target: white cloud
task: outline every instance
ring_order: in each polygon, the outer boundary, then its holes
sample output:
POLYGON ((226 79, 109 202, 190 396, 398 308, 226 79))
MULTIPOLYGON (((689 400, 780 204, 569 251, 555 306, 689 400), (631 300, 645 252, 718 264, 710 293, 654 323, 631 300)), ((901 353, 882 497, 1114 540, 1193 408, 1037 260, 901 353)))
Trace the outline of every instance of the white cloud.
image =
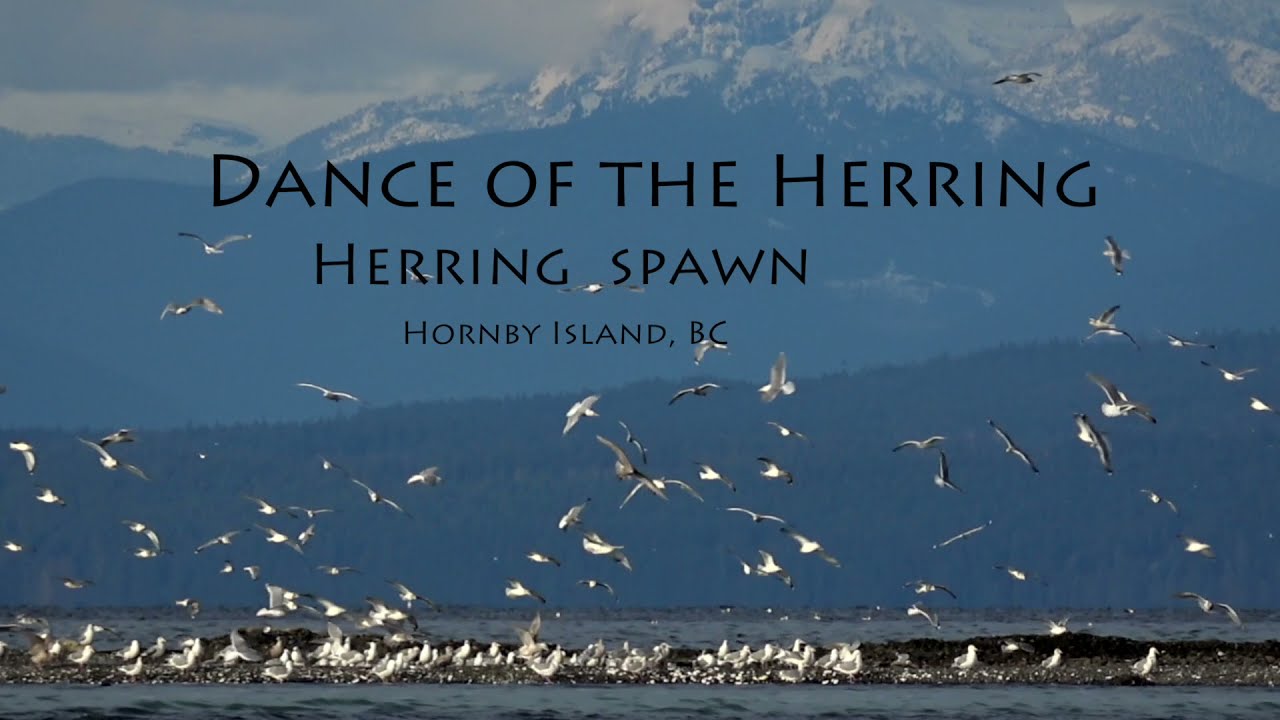
POLYGON ((111 3, 67 2, 14 4, 0 27, 0 126, 30 133, 80 133, 131 145, 166 146, 194 119, 245 127, 274 143, 286 140, 366 104, 426 92, 474 86, 478 81, 530 76, 542 65, 576 63, 606 42, 609 30, 623 22, 663 38, 687 22, 691 0, 437 0, 427 3, 405 0, 366 0, 357 4, 335 0, 281 0, 269 3, 241 0, 212 3, 176 3, 159 0, 120 0, 111 3))

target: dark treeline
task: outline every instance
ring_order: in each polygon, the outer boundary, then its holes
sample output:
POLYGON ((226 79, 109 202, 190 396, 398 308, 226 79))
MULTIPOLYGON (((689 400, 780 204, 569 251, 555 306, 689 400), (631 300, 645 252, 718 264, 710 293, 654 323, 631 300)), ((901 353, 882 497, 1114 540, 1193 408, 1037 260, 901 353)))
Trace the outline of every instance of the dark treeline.
MULTIPOLYGON (((1250 395, 1280 407, 1280 383, 1270 361, 1280 355, 1280 333, 1216 336, 1217 350, 1176 350, 1164 345, 1063 341, 816 378, 798 377, 796 394, 764 405, 753 382, 666 405, 677 385, 651 380, 601 392, 598 418, 587 418, 562 438, 565 411, 583 393, 354 409, 315 401, 330 419, 294 424, 251 424, 139 433, 138 443, 113 446, 122 460, 141 466, 155 482, 104 469, 75 436, 96 438, 113 429, 6 430, 7 439, 33 442, 42 464, 29 480, 16 453, 0 463, 0 537, 29 545, 27 554, 0 553, 0 604, 167 605, 187 595, 212 605, 257 606, 264 601, 263 579, 357 606, 367 596, 393 597, 384 580, 397 579, 444 604, 510 605, 501 592, 506 578, 517 577, 558 605, 600 604, 609 597, 574 584, 595 577, 615 586, 620 604, 651 606, 717 605, 902 606, 918 599, 902 584, 919 577, 951 586, 960 600, 928 595, 928 606, 1144 607, 1176 604, 1170 594, 1187 589, 1246 608, 1278 605, 1275 527, 1280 416, 1250 410, 1250 395), (593 438, 598 432, 622 443, 624 420, 649 448, 649 473, 687 480, 706 498, 703 504, 672 486, 668 503, 644 492, 618 510, 630 485, 614 480, 611 454, 593 438), (308 520, 258 514, 246 494, 277 504, 336 509, 315 519, 317 533, 302 557, 284 546, 267 544, 255 521, 297 537, 308 520), (590 496, 584 524, 625 548, 635 572, 583 551, 579 533, 556 530, 558 517, 590 496), (797 545, 772 523, 755 524, 722 508, 735 505, 780 515, 842 561, 842 569, 797 553, 797 545), (1152 409, 1159 422, 1101 417, 1102 393, 1084 377, 1097 372, 1152 409), (1113 441, 1115 475, 1105 475, 1094 452, 1074 437, 1073 412, 1087 412, 1113 441), (957 493, 931 483, 938 462, 934 451, 889 451, 898 441, 943 434, 957 493), (745 577, 729 551, 753 561, 768 549, 795 578, 794 592, 773 578, 745 577), (320 466, 324 455, 402 505, 412 517, 372 503, 357 485, 320 466), (125 519, 145 522, 174 553, 146 561, 129 555, 147 541, 124 526, 125 519), (985 421, 998 421, 1040 465, 1038 476, 1008 454, 985 421), (793 486, 760 477, 758 456, 772 457, 795 475, 793 486), (1198 362, 1202 357, 1228 368, 1261 367, 1242 383, 1229 383, 1198 362), (193 555, 195 545, 232 528, 253 528, 230 545, 193 555), (695 461, 710 462, 736 483, 737 491, 697 479, 695 461), (405 486, 408 476, 429 465, 439 466, 445 482, 437 487, 405 486), (1179 532, 1210 542, 1217 559, 1185 553, 1179 532), (969 539, 935 551, 933 544, 990 519, 991 527, 969 539), (1018 582, 992 567, 1011 565, 1042 576, 1046 584, 1018 582), (51 487, 68 502, 65 509, 35 502, 35 485, 51 487), (331 578, 314 570, 320 564, 354 566, 363 572, 331 578), (1179 512, 1148 502, 1140 489, 1149 487, 1176 502, 1179 512), (778 436, 770 419, 809 435, 810 443, 778 436), (532 550, 554 555, 564 566, 536 565, 523 558, 532 550), (94 580, 86 591, 65 590, 63 575, 94 580), (261 565, 264 578, 254 583, 239 567, 261 565), (231 576, 218 573, 228 559, 238 568, 231 576)), ((699 380, 714 380, 719 353, 709 353, 699 380)))

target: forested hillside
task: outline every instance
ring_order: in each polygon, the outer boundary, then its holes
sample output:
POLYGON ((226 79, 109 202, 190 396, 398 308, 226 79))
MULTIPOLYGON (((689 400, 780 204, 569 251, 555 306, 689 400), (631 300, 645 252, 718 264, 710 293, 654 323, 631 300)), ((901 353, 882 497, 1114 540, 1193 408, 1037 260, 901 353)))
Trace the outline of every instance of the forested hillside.
MULTIPOLYGON (((1160 606, 1178 590, 1193 590, 1242 608, 1280 605, 1274 514, 1280 465, 1280 416, 1249 409, 1250 395, 1280 407, 1280 333, 1215 336, 1216 351, 1100 341, 1001 347, 972 355, 816 378, 792 367, 798 391, 766 405, 755 390, 769 375, 668 404, 678 385, 650 381, 577 393, 358 409, 314 400, 333 417, 315 422, 138 431, 138 442, 109 448, 154 479, 107 471, 76 437, 97 438, 114 428, 26 430, 3 407, 19 386, 0 398, 6 438, 34 443, 41 463, 29 479, 16 452, 0 458, 0 537, 25 543, 29 553, 0 553, 0 604, 164 605, 191 595, 210 605, 258 606, 264 579, 345 603, 393 593, 384 580, 397 579, 442 603, 504 606, 504 579, 515 576, 559 606, 610 602, 607 595, 574 584, 590 576, 613 584, 620 604, 652 606, 717 605, 906 605, 916 598, 902 583, 922 577, 952 587, 963 606, 1160 606), (630 484, 614 480, 612 455, 593 436, 624 439, 623 420, 648 448, 648 473, 689 481, 705 503, 669 485, 667 502, 643 492, 619 510, 630 484), (625 549, 635 571, 583 551, 580 533, 555 528, 562 513, 589 498, 584 524, 625 549), (1101 416, 1102 392, 1084 377, 1090 371, 1110 379, 1133 399, 1150 405, 1158 422, 1101 416), (840 560, 840 569, 807 555, 772 522, 756 524, 723 508, 735 505, 780 515, 840 560), (309 522, 282 514, 287 505, 336 509, 315 519, 316 534, 301 556, 282 545, 268 545, 255 521, 296 536, 309 522), (1072 413, 1086 412, 1112 440, 1115 475, 1106 475, 1095 452, 1076 438, 1072 413), (942 435, 957 492, 935 487, 936 452, 891 449, 903 439, 942 435), (795 578, 794 591, 773 578, 745 577, 730 552, 758 561, 757 549, 768 549, 795 578), (128 554, 147 542, 123 525, 125 519, 153 526, 172 553, 144 561, 128 554), (566 408, 589 392, 601 392, 598 413, 561 437, 566 408), (371 502, 360 487, 321 465, 328 457, 404 507, 408 515, 371 502), (1039 465, 1039 475, 1005 452, 987 419, 999 422, 1039 465), (793 485, 761 477, 758 456, 771 457, 795 475, 793 485), (697 479, 695 461, 709 462, 734 481, 738 491, 697 479), (234 528, 253 528, 229 545, 193 555, 195 545, 234 528), (434 464, 445 478, 437 487, 405 486, 408 476, 434 464), (1179 532, 1213 544, 1216 560, 1184 552, 1179 532), (1242 382, 1228 383, 1200 359, 1228 368, 1261 368, 1242 382), (218 574, 225 561, 263 567, 263 579, 218 574), (1042 576, 1045 584, 1016 581, 992 566, 1011 565, 1042 576), (956 533, 991 520, 986 531, 942 549, 932 547, 956 533), (37 503, 35 485, 53 488, 67 507, 37 503), (331 577, 315 571, 318 564, 355 566, 364 572, 331 577), (535 565, 523 556, 534 549, 557 557, 563 566, 535 565), (97 584, 77 592, 61 587, 62 576, 89 578, 97 584), (264 517, 244 495, 258 495, 282 509, 264 517), (806 434, 809 442, 779 436, 770 419, 806 434), (1179 511, 1147 501, 1145 487, 1172 499, 1179 511)), ((712 379, 725 355, 712 352, 689 383, 712 379)), ((932 605, 954 604, 933 594, 932 605)))

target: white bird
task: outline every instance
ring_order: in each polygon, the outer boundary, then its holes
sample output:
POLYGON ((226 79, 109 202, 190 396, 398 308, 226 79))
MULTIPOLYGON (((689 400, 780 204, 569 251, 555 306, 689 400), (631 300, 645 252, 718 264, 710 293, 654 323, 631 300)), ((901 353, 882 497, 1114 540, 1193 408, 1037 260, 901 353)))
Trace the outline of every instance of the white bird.
POLYGON ((21 544, 11 539, 4 541, 0 546, 7 551, 14 553, 19 553, 24 551, 25 547, 21 544))
POLYGON ((30 444, 24 441, 9 442, 9 449, 22 455, 28 474, 34 474, 37 466, 37 458, 35 452, 35 448, 30 444))
POLYGON ((1237 612, 1230 606, 1223 603, 1214 602, 1196 593, 1184 591, 1175 594, 1174 597, 1178 599, 1191 599, 1196 601, 1202 611, 1207 614, 1211 613, 1216 609, 1222 609, 1233 623, 1238 626, 1242 625, 1242 621, 1237 612))
POLYGON ((1046 621, 1049 629, 1048 634, 1055 637, 1065 634, 1070 631, 1068 630, 1069 617, 1059 621, 1051 620, 1046 621))
POLYGON ((1257 368, 1251 368, 1234 371, 1230 371, 1216 366, 1206 361, 1201 360, 1201 364, 1206 367, 1213 369, 1221 374, 1224 380, 1230 382, 1236 382, 1244 380, 1246 375, 1257 371, 1257 368))
POLYGON ((1132 414, 1139 416, 1154 424, 1158 422, 1146 405, 1133 401, 1110 381, 1093 373, 1087 373, 1086 377, 1103 391, 1107 399, 1100 407, 1104 416, 1111 418, 1126 416, 1132 414))
POLYGON ((764 550, 757 550, 760 556, 762 561, 755 569, 757 574, 764 576, 776 576, 785 584, 790 588, 794 589, 794 585, 791 577, 783 567, 776 562, 775 558, 771 554, 764 550))
POLYGON ((1052 655, 1041 662, 1041 667, 1048 670, 1055 669, 1061 665, 1063 655, 1060 648, 1055 648, 1052 655))
POLYGON ((599 417, 598 413, 594 410, 594 406, 600 399, 600 395, 591 395, 574 403, 565 414, 566 420, 564 427, 562 431, 562 436, 566 435, 583 417, 599 417))
POLYGON ((789 437, 793 437, 799 440, 808 440, 807 436, 797 431, 793 430, 774 421, 767 421, 767 424, 775 428, 781 436, 785 438, 789 437))
POLYGON ((133 429, 123 428, 110 433, 96 442, 101 447, 106 447, 112 444, 131 443, 136 441, 133 429))
POLYGON ((1157 666, 1157 656, 1160 652, 1153 646, 1151 646, 1145 658, 1133 663, 1132 668, 1135 673, 1141 677, 1146 677, 1156 670, 1157 666))
POLYGON ((504 591, 506 597, 513 599, 523 597, 527 597, 535 599, 544 604, 546 603, 545 597, 523 585, 519 580, 513 579, 508 579, 508 584, 504 591))
POLYGON ((194 619, 199 614, 201 607, 199 601, 193 598, 182 598, 174 602, 176 606, 187 608, 190 619, 194 619))
POLYGON ((700 365, 706 354, 710 350, 723 350, 727 351, 729 349, 727 344, 714 341, 710 339, 705 339, 695 345, 694 353, 695 365, 700 365))
POLYGON ((956 485, 950 480, 949 465, 945 451, 939 451, 939 468, 934 478, 934 482, 939 488, 944 489, 948 488, 962 492, 964 491, 956 485))
POLYGON ((930 623, 936 630, 940 630, 940 624, 936 614, 929 611, 918 604, 913 604, 906 611, 908 617, 913 616, 920 616, 930 623))
POLYGON ((125 520, 121 522, 128 527, 134 533, 145 535, 155 548, 160 550, 161 544, 158 534, 152 529, 143 523, 129 520, 125 520))
POLYGON ((278 511, 276 507, 258 497, 245 495, 244 498, 259 505, 257 512, 266 515, 272 515, 277 514, 278 511))
POLYGON ((834 557, 828 554, 820 543, 805 536, 788 527, 784 526, 779 530, 786 534, 798 543, 800 554, 815 554, 822 559, 835 567, 840 567, 839 561, 834 557))
POLYGON ((1179 534, 1178 538, 1184 542, 1186 552, 1198 554, 1211 559, 1215 558, 1215 554, 1210 545, 1195 538, 1179 534))
POLYGON ((1110 260, 1114 273, 1118 276, 1123 274, 1123 267, 1124 261, 1131 259, 1130 253, 1120 247, 1112 235, 1108 235, 1103 239, 1107 247, 1102 254, 1110 260))
POLYGON ((232 630, 229 635, 229 646, 234 654, 241 660, 245 662, 260 662, 264 659, 261 652, 251 647, 238 630, 232 630))
POLYGON ((907 440, 894 447, 891 451, 896 452, 902 449, 909 447, 917 449, 926 449, 931 448, 941 443, 945 440, 945 436, 934 435, 924 440, 907 440))
POLYGON ((141 469, 134 465, 127 463, 122 463, 97 443, 81 438, 76 438, 81 442, 87 446, 94 449, 98 454, 100 464, 105 468, 112 471, 118 470, 122 468, 143 479, 149 481, 150 479, 141 469))
POLYGON ((989 520, 987 523, 977 526, 953 536, 942 542, 933 546, 933 550, 948 546, 953 543, 970 537, 984 530, 993 523, 989 520))
POLYGON ((638 482, 651 492, 666 500, 668 499, 663 489, 657 485, 650 477, 633 464, 623 449, 612 441, 602 436, 596 435, 597 441, 609 448, 615 454, 615 476, 620 480, 634 480, 638 482))
POLYGON ((784 479, 787 485, 794 484, 794 478, 790 472, 780 467, 776 462, 769 458, 765 457, 758 457, 757 460, 764 464, 764 468, 759 473, 764 477, 770 479, 784 479))
POLYGON ((73 590, 79 590, 84 588, 93 584, 93 581, 72 578, 68 577, 64 577, 62 580, 62 584, 67 588, 73 590))
POLYGON ((699 469, 698 479, 706 481, 721 482, 725 484, 731 491, 736 492, 736 488, 733 482, 710 465, 705 463, 695 462, 699 469))
POLYGON ((425 285, 436 278, 434 275, 421 273, 415 268, 406 268, 402 284, 409 282, 414 282, 425 285))
POLYGON ((724 389, 716 383, 704 383, 696 386, 682 389, 676 392, 674 396, 670 399, 668 404, 671 405, 681 398, 687 395, 695 395, 701 397, 706 397, 712 389, 724 389))
POLYGON ((225 252, 222 248, 234 242, 246 240, 253 238, 251 234, 247 234, 227 235, 220 240, 212 244, 208 243, 201 235, 189 232, 178 232, 179 236, 197 239, 202 244, 205 254, 210 255, 222 254, 225 252))
POLYGON ((956 657, 953 661, 953 667, 962 671, 966 671, 974 667, 978 664, 977 653, 977 649, 975 645, 969 644, 964 655, 956 657))
POLYGON ((546 564, 552 564, 558 567, 561 565, 560 561, 554 557, 537 551, 532 551, 526 555, 526 558, 535 563, 546 564))
POLYGON ((428 467, 409 477, 406 484, 410 485, 421 484, 431 487, 439 485, 443 480, 437 466, 428 467))
POLYGON ((570 527, 580 524, 582 515, 588 505, 592 500, 588 498, 582 503, 572 507, 562 516, 558 523, 558 528, 563 531, 567 530, 570 527))
POLYGON ((1204 343, 1188 340, 1165 332, 1169 344, 1175 348, 1199 348, 1216 349, 1216 345, 1208 343, 1204 343))
POLYGON ((1165 503, 1174 513, 1178 513, 1177 506, 1170 500, 1161 496, 1155 492, 1149 489, 1141 489, 1140 492, 1146 495, 1153 504, 1165 503))
POLYGON ((300 554, 304 554, 300 545, 291 538, 293 537, 266 526, 258 525, 256 526, 263 531, 266 535, 267 542, 277 544, 284 544, 300 554))
POLYGON ((1250 408, 1256 411, 1263 412, 1277 413, 1277 411, 1261 400, 1256 397, 1250 397, 1250 408))
POLYGON ((582 585, 590 589, 600 588, 606 590, 611 595, 617 597, 612 587, 607 583, 593 579, 577 580, 577 584, 582 585))
POLYGON ((769 383, 759 388, 763 402, 772 402, 779 394, 786 395, 792 395, 795 391, 795 383, 787 379, 787 361, 785 353, 780 353, 771 369, 769 383))
POLYGON ((406 607, 411 608, 414 601, 420 601, 425 603, 433 609, 438 609, 436 603, 430 599, 415 592, 402 583, 391 580, 386 581, 396 588, 400 600, 406 604, 406 607))
POLYGON ((642 463, 647 463, 647 449, 633 433, 626 423, 620 420, 619 423, 626 433, 625 442, 636 448, 641 454, 642 463))
POLYGON ((1013 455, 1023 461, 1030 469, 1034 473, 1039 473, 1038 467, 1027 453, 1015 444, 1012 437, 997 424, 989 418, 988 423, 1004 442, 1006 446, 1005 452, 1013 455))
POLYGON ((1086 415, 1077 413, 1074 417, 1078 430, 1077 438, 1097 451, 1101 464, 1108 475, 1114 474, 1111 462, 1111 447, 1106 435, 1095 428, 1086 415))
POLYGON ((995 565, 993 569, 1002 570, 1018 581, 1026 581, 1035 576, 1032 575, 1032 574, 1020 569, 1014 567, 999 565, 995 565))
POLYGON ((946 593, 954 599, 957 599, 955 593, 946 586, 929 582, 922 580, 916 580, 904 584, 904 587, 910 587, 915 586, 915 594, 922 594, 939 591, 946 593))
POLYGON ((740 507, 728 507, 725 511, 743 513, 749 515, 753 523, 759 523, 765 520, 770 520, 775 521, 786 526, 785 520, 778 516, 759 513, 740 507))
POLYGON ((222 534, 198 546, 194 552, 197 554, 207 549, 216 545, 230 545, 234 538, 245 530, 237 529, 222 534))
POLYGON ((363 482, 355 477, 350 477, 351 481, 363 488, 366 492, 371 503, 376 504, 381 503, 409 517, 413 517, 395 502, 379 493, 363 482))
POLYGON ((167 315, 172 314, 176 316, 181 316, 187 314, 192 310, 196 308, 203 309, 212 314, 219 315, 223 315, 223 309, 214 301, 207 297, 199 297, 188 303, 182 304, 171 302, 166 304, 162 312, 161 319, 163 320, 167 315))
POLYGON ((997 85, 1009 82, 1017 84, 1028 84, 1034 82, 1034 78, 1041 77, 1041 74, 1036 72, 1027 72, 1025 73, 1008 74, 994 82, 993 85, 997 85))
POLYGON ((66 504, 54 491, 49 488, 43 487, 37 487, 38 492, 36 499, 41 502, 49 504, 55 504, 59 506, 65 506, 66 504))
POLYGON ((359 398, 349 393, 331 390, 311 383, 297 383, 296 386, 304 388, 313 389, 321 392, 324 399, 336 402, 343 400, 347 400, 355 402, 362 402, 359 398))

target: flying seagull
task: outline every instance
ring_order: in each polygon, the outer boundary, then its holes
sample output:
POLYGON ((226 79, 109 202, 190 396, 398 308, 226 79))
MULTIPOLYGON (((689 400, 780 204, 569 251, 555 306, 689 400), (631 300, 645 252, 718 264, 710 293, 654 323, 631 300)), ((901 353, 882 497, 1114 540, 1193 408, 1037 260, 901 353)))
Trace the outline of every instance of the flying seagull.
POLYGON ((754 523, 760 523, 765 520, 770 520, 775 521, 786 526, 786 521, 780 517, 773 515, 757 513, 747 509, 739 507, 730 507, 725 510, 731 512, 740 512, 748 515, 754 523))
POLYGON ((216 242, 211 245, 199 234, 188 232, 179 232, 178 236, 194 238, 198 240, 202 243, 204 251, 207 255, 223 254, 225 252, 222 248, 231 243, 251 239, 252 234, 245 234, 229 235, 216 242))
POLYGON ((132 429, 122 428, 107 435, 96 442, 99 446, 104 448, 113 444, 135 442, 134 432, 132 429))
POLYGON ((736 488, 733 482, 710 465, 705 463, 695 463, 699 468, 699 472, 698 476, 700 480, 709 481, 716 481, 724 483, 731 491, 736 492, 736 488))
POLYGON ((950 488, 954 490, 964 492, 950 480, 949 465, 945 451, 939 451, 939 468, 934 478, 934 484, 943 489, 950 488))
POLYGON ((1088 319, 1088 324, 1095 329, 1100 329, 1115 328, 1114 317, 1121 307, 1120 305, 1114 305, 1109 308, 1097 316, 1088 319))
POLYGON ((694 395, 702 397, 706 397, 712 389, 724 389, 720 385, 713 383, 704 383, 694 387, 686 388, 680 390, 670 399, 668 404, 671 405, 681 398, 687 395, 694 395))
POLYGON ((1256 411, 1263 412, 1277 413, 1277 411, 1267 404, 1258 398, 1250 396, 1250 408, 1256 411))
POLYGON ((757 460, 765 465, 760 474, 764 477, 770 479, 784 479, 787 485, 793 484, 794 478, 790 472, 780 467, 776 462, 769 458, 765 457, 758 457, 757 460))
POLYGON ((786 378, 787 367, 787 361, 785 353, 780 353, 771 369, 769 383, 759 388, 763 402, 772 402, 779 394, 790 395, 795 392, 795 384, 786 378))
POLYGON ((793 581, 791 577, 783 567, 776 563, 775 558, 768 552, 764 550, 757 550, 763 562, 755 567, 756 574, 763 576, 776 576, 785 584, 790 588, 794 589, 793 581))
POLYGON ((694 351, 695 366, 700 364, 709 350, 728 350, 728 344, 706 339, 696 344, 694 351))
POLYGON ((1210 545, 1195 538, 1179 534, 1178 538, 1184 542, 1186 552, 1199 554, 1207 558, 1211 559, 1215 558, 1215 554, 1210 545))
POLYGON ((30 444, 24 441, 9 442, 9 449, 22 455, 28 474, 34 474, 37 466, 37 460, 34 447, 30 444))
POLYGON ((767 421, 767 424, 775 428, 783 438, 793 437, 799 440, 808 440, 807 436, 799 432, 782 425, 780 423, 773 421, 767 421))
POLYGON ((993 420, 989 419, 988 423, 1002 440, 1006 445, 1005 452, 1012 454, 1024 462, 1030 469, 1034 473, 1039 473, 1038 468, 1034 462, 1027 453, 1017 446, 1010 436, 993 420))
POLYGON ((420 471, 409 477, 406 483, 407 485, 422 484, 431 487, 439 485, 444 480, 439 472, 439 468, 435 466, 431 466, 420 471))
POLYGON ((993 85, 997 85, 1009 82, 1017 84, 1028 84, 1034 82, 1034 78, 1043 76, 1039 73, 1035 72, 1027 72, 1025 73, 1008 74, 994 82, 993 85))
POLYGON ((395 502, 379 493, 363 482, 356 478, 352 477, 351 480, 365 490, 371 503, 376 504, 383 504, 409 517, 413 517, 395 502))
POLYGON ((1179 512, 1174 502, 1164 497, 1149 489, 1141 489, 1140 492, 1148 497, 1151 503, 1156 504, 1165 503, 1175 514, 1179 512))
POLYGON ((522 597, 528 597, 534 599, 545 605, 546 601, 542 595, 526 587, 518 580, 512 578, 507 581, 507 586, 504 591, 506 597, 514 599, 522 597))
POLYGON ((922 594, 939 591, 949 594, 953 599, 957 599, 955 593, 945 586, 921 580, 904 583, 904 587, 910 587, 915 586, 915 594, 922 594))
POLYGON ((582 514, 592 499, 588 498, 582 503, 572 507, 563 515, 558 524, 558 528, 563 531, 572 526, 580 524, 582 514))
POLYGON ((1236 382, 1244 380, 1246 375, 1257 371, 1257 368, 1251 368, 1234 371, 1227 370, 1215 366, 1207 361, 1201 360, 1201 364, 1206 367, 1213 369, 1221 374, 1224 380, 1230 382, 1236 382))
POLYGON ((583 417, 598 417, 598 413, 594 410, 594 406, 600 399, 600 395, 592 395, 574 403, 565 414, 566 420, 564 427, 562 431, 562 436, 567 434, 583 417))
POLYGON ((822 559, 835 567, 840 567, 839 561, 834 557, 828 554, 821 544, 784 525, 780 531, 786 534, 798 543, 800 554, 815 554, 822 559))
POLYGON ((1236 611, 1230 606, 1223 603, 1216 603, 1196 593, 1184 591, 1175 594, 1173 598, 1195 600, 1203 612, 1207 614, 1211 613, 1216 609, 1222 609, 1227 615, 1230 620, 1237 626, 1242 625, 1241 619, 1236 611))
POLYGON ((216 545, 230 545, 234 537, 246 531, 237 529, 222 534, 198 546, 194 552, 197 554, 207 549, 216 545))
POLYGON ((1139 351, 1141 347, 1136 340, 1126 331, 1117 327, 1104 327, 1095 329, 1085 338, 1086 341, 1100 335, 1118 337, 1122 336, 1128 339, 1139 351))
POLYGON ((607 583, 593 579, 577 580, 577 584, 587 587, 589 589, 594 589, 598 588, 603 589, 611 595, 617 597, 612 587, 607 583))
POLYGON ((1105 433, 1098 431, 1093 425, 1086 415, 1077 413, 1073 415, 1078 431, 1077 438, 1097 451, 1101 464, 1108 475, 1113 474, 1111 459, 1111 449, 1105 433))
POLYGON ((1185 339, 1165 332, 1169 344, 1175 348, 1199 348, 1216 349, 1216 345, 1208 343, 1202 343, 1185 339))
POLYGON ((625 442, 635 447, 641 454, 642 463, 647 463, 647 450, 640 440, 636 437, 624 421, 618 420, 619 423, 626 433, 625 442))
POLYGON ((932 613, 918 604, 912 604, 907 610, 908 617, 915 615, 922 617, 932 625, 936 630, 940 630, 940 625, 936 613, 932 613))
POLYGON ((1106 245, 1103 255, 1109 259, 1115 274, 1118 276, 1123 275, 1123 262, 1131 258, 1128 251, 1121 248, 1111 234, 1103 238, 1106 245))
POLYGON ((907 440, 894 447, 891 451, 896 452, 905 448, 926 449, 931 448, 941 443, 945 440, 945 436, 934 435, 924 440, 907 440))
POLYGON ((551 564, 559 567, 561 564, 559 560, 552 556, 535 551, 526 554, 526 558, 535 563, 546 564, 551 564))
MULTIPOLYGON (((1014 579, 1020 581, 1026 581, 1032 578, 1038 578, 1038 576, 1023 570, 1014 567, 999 565, 994 565, 994 569, 1004 571, 1014 579)), ((1040 581, 1043 585, 1043 580, 1040 581)))
POLYGON ((1087 373, 1087 378, 1101 389, 1102 389, 1106 397, 1106 402, 1100 406, 1104 416, 1111 418, 1126 416, 1132 414, 1143 418, 1154 425, 1157 421, 1146 405, 1132 401, 1129 397, 1112 383, 1106 379, 1093 373, 1087 373))
POLYGON ((611 450, 615 455, 616 459, 614 468, 616 477, 620 480, 635 480, 643 485, 647 489, 665 500, 668 499, 663 489, 655 484, 652 479, 634 465, 621 447, 612 441, 597 434, 596 439, 611 450))
POLYGON ((66 503, 51 489, 46 487, 37 487, 38 493, 36 497, 38 501, 48 504, 55 504, 62 507, 66 507, 66 503))
POLYGON ((986 523, 975 527, 960 533, 940 543, 933 546, 933 549, 938 549, 972 536, 984 530, 992 524, 992 520, 986 523))
POLYGON ((123 468, 135 475, 145 480, 151 480, 141 469, 134 465, 127 463, 123 463, 106 451, 103 447, 96 443, 82 438, 76 438, 81 442, 87 446, 94 449, 99 455, 100 464, 105 468, 113 471, 123 468))
POLYGON ((185 304, 180 304, 171 302, 167 304, 162 311, 161 320, 170 314, 177 316, 188 314, 192 310, 196 308, 201 308, 212 314, 219 315, 223 314, 223 310, 216 302, 209 298, 205 297, 200 297, 185 304))
POLYGON ((321 392, 324 399, 336 402, 347 400, 355 402, 362 402, 359 398, 349 393, 329 390, 329 389, 310 383, 296 383, 298 387, 313 389, 321 392))

